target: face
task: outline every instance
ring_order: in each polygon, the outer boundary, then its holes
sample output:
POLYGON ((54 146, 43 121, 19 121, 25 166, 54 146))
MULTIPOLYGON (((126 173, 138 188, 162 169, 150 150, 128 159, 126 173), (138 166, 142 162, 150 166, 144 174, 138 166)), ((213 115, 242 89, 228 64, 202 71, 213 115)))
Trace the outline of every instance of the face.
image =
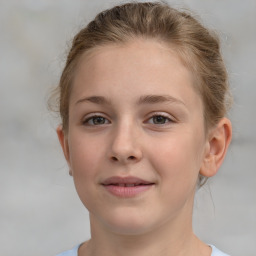
POLYGON ((193 77, 189 70, 185 68, 175 52, 158 42, 137 40, 123 45, 109 45, 94 50, 89 54, 83 56, 76 71, 70 98, 68 134, 64 137, 64 150, 74 181, 79 197, 90 213, 92 225, 99 225, 115 232, 126 234, 138 234, 152 230, 163 224, 168 225, 178 221, 184 221, 191 218, 193 205, 193 201, 198 175, 205 155, 206 141, 205 137, 202 100, 193 88, 193 77))

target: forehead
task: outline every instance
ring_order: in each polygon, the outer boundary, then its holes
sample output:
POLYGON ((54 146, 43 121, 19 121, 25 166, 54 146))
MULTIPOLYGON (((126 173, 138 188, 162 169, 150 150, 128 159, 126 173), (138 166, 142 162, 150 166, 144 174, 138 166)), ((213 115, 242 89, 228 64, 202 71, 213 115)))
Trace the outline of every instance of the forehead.
POLYGON ((195 92, 193 88, 194 79, 193 75, 182 62, 175 50, 161 42, 153 40, 136 40, 121 44, 111 44, 97 47, 84 54, 80 60, 76 70, 73 82, 72 95, 76 98, 82 94, 105 94, 114 95, 112 90, 119 92, 121 96, 124 91, 127 95, 134 96, 140 93, 147 94, 170 94, 175 97, 182 97, 187 101, 192 101, 195 97, 195 92))
POLYGON ((88 50, 82 55, 78 64, 78 69, 83 65, 90 64, 96 64, 98 69, 101 66, 105 67, 108 63, 114 64, 112 63, 121 59, 119 58, 125 58, 123 63, 127 65, 133 64, 137 64, 139 65, 145 62, 147 68, 151 65, 159 65, 163 64, 166 65, 168 61, 170 65, 172 63, 178 64, 176 68, 187 68, 187 65, 182 64, 186 64, 178 53, 179 52, 174 45, 168 45, 160 40, 152 39, 147 39, 137 38, 121 43, 109 43, 97 46, 88 50))

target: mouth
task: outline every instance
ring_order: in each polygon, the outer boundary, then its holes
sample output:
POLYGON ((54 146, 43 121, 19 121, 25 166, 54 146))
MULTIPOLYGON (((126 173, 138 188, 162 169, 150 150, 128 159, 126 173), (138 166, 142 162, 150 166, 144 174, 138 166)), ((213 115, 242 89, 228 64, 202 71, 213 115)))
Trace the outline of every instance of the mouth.
POLYGON ((107 179, 103 182, 101 184, 106 190, 107 191, 111 194, 118 197, 127 198, 134 197, 142 193, 147 191, 152 188, 155 184, 156 183, 148 181, 135 177, 119 177, 115 176, 117 177, 111 177, 107 179))

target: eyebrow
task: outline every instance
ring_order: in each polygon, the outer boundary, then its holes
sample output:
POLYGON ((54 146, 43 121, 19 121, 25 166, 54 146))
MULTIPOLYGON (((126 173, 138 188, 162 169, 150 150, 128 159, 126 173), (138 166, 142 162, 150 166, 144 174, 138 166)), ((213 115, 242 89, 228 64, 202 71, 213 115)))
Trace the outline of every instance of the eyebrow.
MULTIPOLYGON (((167 103, 176 103, 181 104, 185 106, 185 103, 182 101, 176 98, 169 95, 145 95, 140 97, 137 103, 137 105, 148 104, 167 103)), ((111 105, 110 100, 102 96, 89 96, 91 97, 86 97, 78 100, 75 104, 78 104, 84 102, 89 102, 101 105, 111 105)))
POLYGON ((164 103, 176 103, 181 104, 185 106, 185 103, 181 100, 176 98, 169 95, 144 95, 146 96, 141 96, 138 102, 138 105, 143 104, 147 104, 164 103))
POLYGON ((76 102, 76 104, 84 102, 89 102, 102 105, 110 105, 110 101, 104 97, 100 96, 89 96, 91 97, 86 97, 81 99, 76 102))

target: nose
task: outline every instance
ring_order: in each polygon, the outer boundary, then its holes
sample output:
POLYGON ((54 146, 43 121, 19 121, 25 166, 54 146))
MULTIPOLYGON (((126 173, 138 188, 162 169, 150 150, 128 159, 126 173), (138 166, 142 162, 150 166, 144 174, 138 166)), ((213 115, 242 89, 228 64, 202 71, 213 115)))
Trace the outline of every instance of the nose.
POLYGON ((112 135, 110 154, 109 157, 112 162, 120 163, 123 164, 127 164, 139 162, 142 158, 142 151, 138 131, 136 131, 136 128, 131 125, 126 124, 121 126, 117 127, 116 128, 112 135))

